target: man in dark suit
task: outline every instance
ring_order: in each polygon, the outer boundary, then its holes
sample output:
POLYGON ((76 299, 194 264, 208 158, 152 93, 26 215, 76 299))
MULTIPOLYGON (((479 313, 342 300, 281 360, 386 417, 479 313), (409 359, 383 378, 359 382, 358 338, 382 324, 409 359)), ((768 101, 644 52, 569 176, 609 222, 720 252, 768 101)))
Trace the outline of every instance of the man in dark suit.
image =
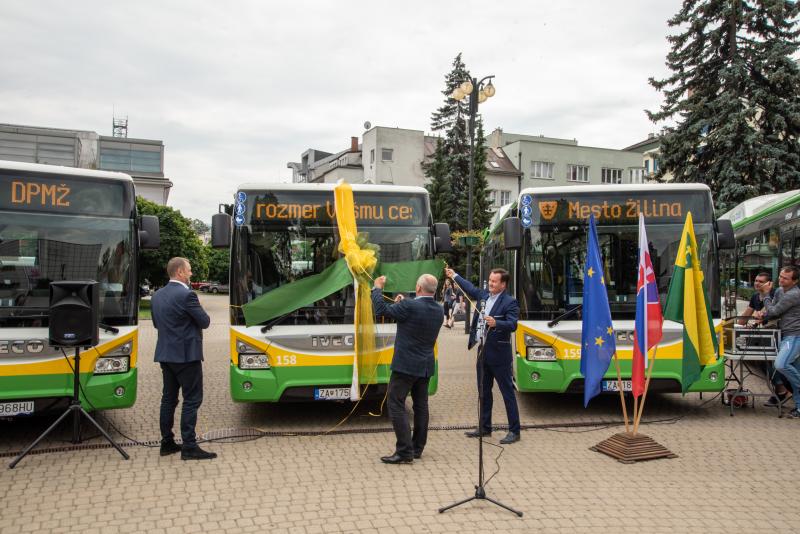
POLYGON ((388 409, 396 436, 396 446, 394 454, 380 458, 385 463, 394 464, 411 463, 414 458, 420 459, 426 443, 429 417, 428 406, 428 383, 435 370, 434 346, 442 324, 442 309, 433 298, 439 281, 431 274, 424 274, 416 281, 416 299, 405 299, 399 294, 394 304, 386 305, 382 292, 386 281, 385 275, 375 279, 372 300, 376 315, 390 317, 398 322, 388 390, 388 409), (410 391, 412 397, 414 416, 414 428, 412 437, 405 408, 405 401, 410 391))
POLYGON ((505 292, 509 279, 509 273, 504 269, 496 268, 491 271, 488 282, 488 291, 477 288, 448 268, 445 275, 454 279, 466 294, 476 302, 484 301, 484 312, 482 316, 476 308, 471 327, 468 348, 470 349, 480 341, 479 336, 483 334, 483 357, 482 366, 477 368, 479 391, 482 391, 483 401, 479 428, 466 434, 470 437, 486 436, 491 435, 492 429, 491 417, 493 401, 492 394, 493 382, 496 381, 503 397, 509 425, 509 430, 506 436, 499 441, 503 444, 510 444, 520 440, 520 419, 513 381, 513 361, 511 336, 516 329, 519 312, 519 306, 516 300, 505 292))
POLYGON ((162 366, 163 388, 160 413, 161 448, 159 453, 164 456, 180 451, 182 460, 214 459, 217 455, 203 450, 197 445, 195 429, 198 409, 203 399, 202 365, 203 357, 203 347, 202 330, 209 326, 211 320, 199 303, 198 296, 188 287, 192 273, 190 263, 186 258, 174 257, 167 263, 167 272, 171 280, 153 295, 151 304, 153 324, 158 331, 155 359, 162 366), (183 401, 180 426, 183 446, 175 444, 173 432, 174 414, 178 401, 178 391, 182 389, 183 401))

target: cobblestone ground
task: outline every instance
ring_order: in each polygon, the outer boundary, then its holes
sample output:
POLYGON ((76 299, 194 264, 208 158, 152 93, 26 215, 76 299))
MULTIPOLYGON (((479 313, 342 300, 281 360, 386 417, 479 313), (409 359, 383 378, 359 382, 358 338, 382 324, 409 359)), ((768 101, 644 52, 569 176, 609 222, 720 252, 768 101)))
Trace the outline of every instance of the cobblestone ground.
MULTIPOLYGON (((521 396, 520 409, 525 430, 519 443, 500 449, 497 431, 485 447, 487 477, 500 468, 487 487, 487 495, 524 512, 522 519, 486 501, 472 502, 440 515, 437 508, 473 495, 477 474, 477 442, 464 437, 462 429, 471 427, 477 417, 473 354, 466 353, 463 329, 444 330, 440 338, 440 390, 431 400, 431 432, 423 458, 407 466, 382 465, 378 457, 394 450, 388 419, 367 414, 377 406, 362 406, 340 429, 369 431, 320 436, 292 436, 290 432, 329 430, 348 413, 350 404, 234 405, 228 395, 226 296, 200 296, 214 321, 206 336, 205 395, 197 430, 209 437, 247 434, 252 427, 274 432, 262 438, 234 443, 214 442, 206 445, 221 456, 210 462, 183 462, 176 456, 161 458, 156 449, 128 445, 131 461, 124 461, 114 449, 75 450, 27 456, 15 470, 0 469, 0 531, 5 532, 483 532, 539 531, 550 532, 749 532, 794 531, 800 519, 796 504, 800 421, 776 418, 777 411, 760 407, 737 410, 734 418, 717 398, 656 394, 648 400, 644 431, 679 457, 625 466, 588 448, 620 430, 618 398, 601 397, 584 410, 579 396, 521 396), (601 423, 596 426, 543 427, 544 425, 601 423)), ((141 327, 139 398, 134 408, 104 413, 100 420, 141 441, 158 440, 159 368, 151 361, 156 333, 146 320, 141 327)), ((0 423, 0 455, 20 450, 49 424, 51 417, 0 423)), ((69 436, 66 425, 44 447, 65 447, 69 436)), ((495 423, 505 423, 501 397, 495 392, 495 423)))

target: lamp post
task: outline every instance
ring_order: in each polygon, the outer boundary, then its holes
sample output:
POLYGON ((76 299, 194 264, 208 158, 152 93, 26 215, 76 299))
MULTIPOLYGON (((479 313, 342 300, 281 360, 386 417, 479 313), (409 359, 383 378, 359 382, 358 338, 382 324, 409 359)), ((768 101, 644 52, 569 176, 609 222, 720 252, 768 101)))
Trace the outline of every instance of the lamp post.
MULTIPOLYGON (((496 91, 492 81, 494 74, 483 78, 479 81, 475 78, 465 81, 451 93, 450 97, 460 102, 465 98, 469 97, 469 117, 468 128, 470 144, 469 176, 468 181, 468 198, 467 231, 471 233, 473 221, 473 195, 475 170, 474 165, 475 158, 474 149, 474 134, 476 117, 479 103, 482 103, 494 95, 496 91)), ((472 247, 468 244, 467 254, 466 279, 471 281, 472 267, 472 247)), ((471 316, 470 304, 467 300, 465 323, 465 331, 469 333, 471 316)))

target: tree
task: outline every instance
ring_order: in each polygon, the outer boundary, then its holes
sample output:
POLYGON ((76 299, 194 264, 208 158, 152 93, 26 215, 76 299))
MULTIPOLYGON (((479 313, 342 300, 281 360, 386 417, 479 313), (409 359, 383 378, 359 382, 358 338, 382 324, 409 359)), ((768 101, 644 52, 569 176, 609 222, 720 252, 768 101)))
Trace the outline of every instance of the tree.
POLYGON ((450 222, 453 218, 454 198, 450 183, 443 140, 440 137, 437 141, 436 148, 433 159, 430 163, 424 165, 424 170, 426 175, 430 180, 425 186, 429 193, 432 215, 435 222, 450 222))
POLYGON ((492 218, 490 202, 488 196, 488 182, 486 178, 486 144, 482 121, 479 117, 477 121, 474 155, 475 155, 473 188, 473 229, 483 229, 488 227, 492 218))
POLYGON ((230 251, 229 248, 219 249, 214 249, 209 244, 206 248, 206 253, 208 260, 208 279, 210 280, 219 281, 223 283, 227 283, 229 279, 230 251))
POLYGON ((154 215, 158 217, 160 228, 160 247, 156 250, 142 251, 139 265, 140 279, 148 278, 153 285, 160 286, 166 284, 168 280, 166 269, 167 262, 173 257, 186 257, 191 263, 194 280, 202 280, 208 277, 208 261, 205 248, 192 228, 190 219, 183 217, 179 211, 167 206, 162 206, 138 196, 136 200, 138 215, 154 215))
POLYGON ((210 227, 206 223, 199 219, 189 219, 192 230, 199 236, 201 237, 206 234, 210 231, 210 227))
POLYGON ((678 125, 664 129, 661 140, 659 177, 669 170, 678 182, 700 182, 709 185, 714 193, 718 210, 723 212, 750 197, 800 187, 800 70, 792 57, 798 50, 798 3, 784 0, 685 0, 681 9, 668 23, 671 27, 682 27, 682 33, 667 37, 672 46, 667 58, 667 65, 672 73, 663 80, 649 79, 650 84, 665 95, 659 112, 647 112, 651 121, 658 122, 677 117, 678 125))
POLYGON ((467 205, 465 193, 468 189, 469 149, 469 142, 467 130, 468 104, 466 100, 458 101, 449 96, 455 88, 465 81, 470 79, 470 75, 461 59, 460 52, 454 60, 451 71, 445 76, 445 88, 442 92, 445 96, 445 103, 431 115, 431 128, 433 132, 444 131, 442 154, 443 167, 440 171, 450 185, 451 208, 449 212, 450 218, 444 221, 449 223, 452 230, 461 230, 466 229, 467 217, 467 205))

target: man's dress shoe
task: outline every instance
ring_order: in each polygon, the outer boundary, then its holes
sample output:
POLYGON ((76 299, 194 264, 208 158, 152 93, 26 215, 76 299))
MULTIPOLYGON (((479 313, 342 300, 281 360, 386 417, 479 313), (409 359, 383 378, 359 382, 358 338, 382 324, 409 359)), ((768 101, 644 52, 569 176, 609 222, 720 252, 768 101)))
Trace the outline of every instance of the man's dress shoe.
MULTIPOLYGON (((476 430, 465 432, 466 437, 475 438, 480 437, 481 435, 480 431, 476 429, 476 430)), ((492 433, 491 431, 487 432, 482 432, 483 437, 490 437, 492 433)))
POLYGON ((388 464, 406 464, 414 462, 412 458, 405 458, 395 453, 394 455, 381 457, 381 461, 388 464))
POLYGON ((509 444, 514 443, 520 441, 521 438, 519 433, 509 432, 508 432, 506 436, 500 440, 500 444, 509 444))
POLYGON ((213 459, 217 457, 217 453, 209 452, 204 450, 199 447, 195 447, 187 449, 183 449, 181 453, 181 460, 200 460, 213 459))
POLYGON ((161 442, 160 451, 160 456, 167 456, 181 451, 182 450, 181 446, 172 441, 161 442))

